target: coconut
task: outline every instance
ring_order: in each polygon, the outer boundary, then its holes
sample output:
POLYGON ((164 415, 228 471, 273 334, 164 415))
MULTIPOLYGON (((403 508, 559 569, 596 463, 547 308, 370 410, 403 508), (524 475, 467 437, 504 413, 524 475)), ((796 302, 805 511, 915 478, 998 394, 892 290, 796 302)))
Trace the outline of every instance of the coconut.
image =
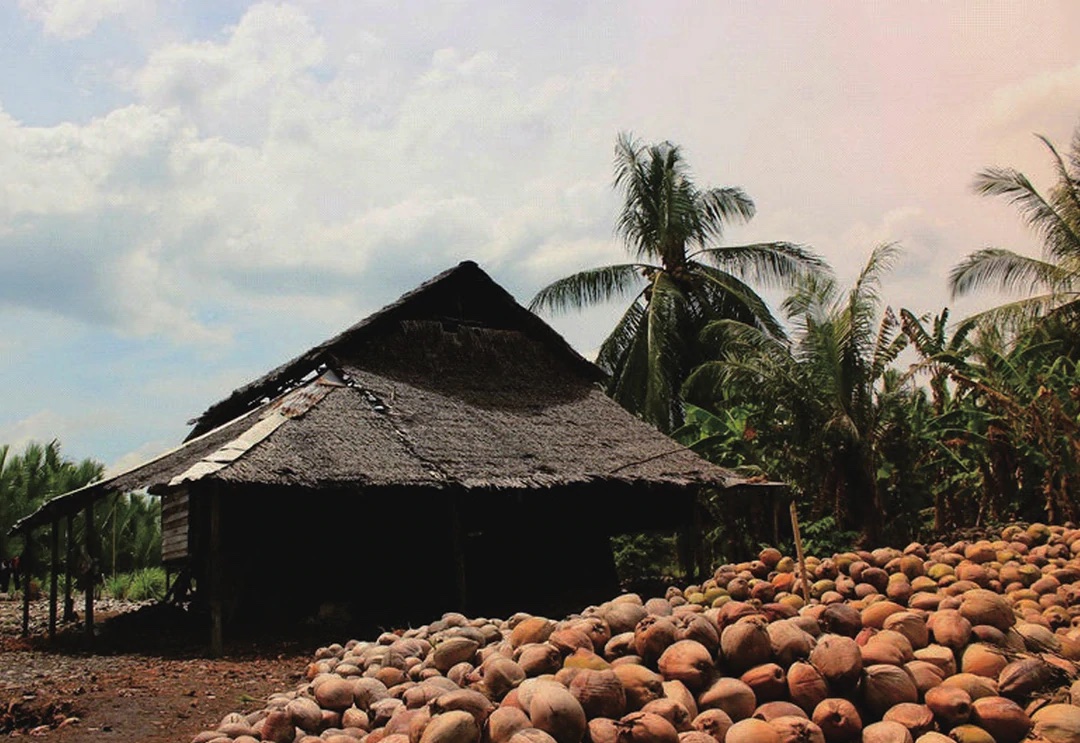
POLYGON ((1015 616, 1007 601, 1000 595, 992 591, 984 589, 973 589, 964 593, 959 612, 973 625, 986 624, 997 628, 1006 632, 1015 623, 1015 616))
POLYGON ((1013 697, 1023 697, 1039 690, 1051 682, 1054 675, 1052 668, 1044 660, 1037 658, 1028 658, 1014 661, 1003 667, 997 678, 999 695, 1013 697))
POLYGON ((559 743, 579 743, 585 732, 587 726, 586 715, 580 703, 569 691, 555 684, 545 684, 534 690, 529 703, 529 716, 533 726, 548 733, 559 743))
POLYGON ((1062 644, 1059 638, 1049 629, 1039 624, 1028 622, 1018 622, 1015 627, 1016 632, 1020 634, 1028 650, 1032 652, 1048 652, 1057 653, 1061 651, 1062 644))
POLYGON ((707 689, 699 695, 697 702, 699 710, 721 709, 734 721, 739 721, 751 716, 757 705, 757 700, 751 687, 741 680, 728 677, 718 679, 707 689))
POLYGON ((907 639, 912 649, 918 649, 926 646, 929 641, 929 632, 925 618, 911 611, 904 611, 891 614, 883 622, 883 629, 900 633, 907 639))
POLYGON ((759 705, 755 710, 752 716, 758 719, 768 722, 778 717, 787 716, 799 716, 809 718, 805 711, 793 703, 785 701, 772 701, 759 705))
POLYGON ((807 658, 814 645, 814 639, 797 624, 792 620, 785 619, 769 623, 766 628, 770 640, 773 658, 781 665, 785 667, 790 666, 793 662, 807 658))
POLYGON ((678 702, 684 706, 693 718, 697 716, 698 711, 695 697, 681 681, 666 681, 662 683, 663 698, 672 699, 678 702))
POLYGON ((465 637, 451 637, 444 640, 434 647, 431 659, 432 665, 441 672, 445 674, 451 667, 460 662, 471 662, 481 644, 475 640, 465 637))
POLYGON ((913 743, 913 738, 907 728, 897 722, 889 721, 881 721, 867 726, 863 729, 861 739, 862 743, 913 743))
POLYGON ((874 635, 864 644, 860 648, 860 652, 864 666, 882 663, 894 665, 901 665, 914 659, 913 649, 909 640, 903 634, 889 630, 884 630, 874 635))
MULTIPOLYGON (((537 728, 530 727, 519 731, 511 737, 509 743, 556 743, 555 739, 548 733, 537 728)), ((369 743, 366 739, 364 743, 369 743)))
POLYGON ((1010 699, 998 696, 989 696, 972 701, 972 721, 992 735, 996 743, 1017 743, 1025 737, 1033 725, 1032 721, 1021 707, 1010 699))
POLYGON ((960 743, 996 743, 994 737, 986 730, 974 724, 966 724, 955 727, 949 732, 950 738, 960 743))
POLYGON ((619 732, 617 740, 621 743, 678 743, 678 732, 667 719, 659 715, 642 711, 638 711, 625 716, 616 723, 619 732))
POLYGON ((915 660, 908 663, 904 664, 904 668, 912 678, 921 697, 925 695, 927 691, 939 685, 945 677, 944 672, 937 666, 928 662, 919 660, 915 660))
POLYGON ((508 658, 497 655, 492 655, 485 659, 475 673, 477 678, 473 685, 493 700, 499 700, 526 678, 526 674, 519 664, 508 658))
POLYGON ((681 625, 677 630, 676 641, 687 640, 695 640, 707 648, 710 654, 715 654, 719 646, 720 634, 714 622, 703 615, 688 615, 681 620, 681 625))
POLYGON ((718 741, 724 741, 728 729, 734 724, 731 718, 727 713, 720 709, 705 710, 695 717, 691 724, 693 729, 712 735, 718 741))
POLYGON ((859 678, 863 667, 861 653, 855 640, 839 635, 827 634, 820 637, 809 658, 810 664, 814 666, 831 686, 841 689, 851 688, 859 678))
POLYGON ((283 710, 274 710, 269 712, 261 722, 261 739, 269 743, 293 743, 297 733, 296 729, 291 720, 291 716, 283 710))
POLYGON ((927 705, 907 702, 895 705, 885 712, 883 720, 897 722, 905 726, 914 738, 934 729, 935 716, 927 705))
POLYGON ((885 621, 890 615, 905 611, 904 607, 895 602, 886 600, 876 602, 866 607, 861 613, 861 619, 863 627, 868 627, 876 629, 882 629, 885 621))
POLYGON ((912 679, 903 668, 884 664, 870 666, 864 670, 860 688, 863 701, 870 714, 880 718, 888 709, 897 704, 918 701, 918 692, 912 679))
POLYGON ((430 707, 432 713, 436 715, 455 710, 466 711, 473 715, 479 727, 483 727, 490 714, 495 710, 496 706, 489 697, 477 691, 469 689, 458 689, 460 690, 446 692, 431 702, 430 707))
POLYGON ((675 624, 668 618, 652 615, 647 615, 635 626, 635 648, 637 655, 641 656, 647 664, 652 665, 670 645, 674 643, 677 630, 675 624))
POLYGON ((433 717, 426 726, 420 739, 419 743, 478 743, 480 736, 480 729, 471 713, 459 710, 455 710, 433 717))
POLYGON ((707 733, 695 730, 684 732, 680 732, 678 735, 679 743, 716 743, 716 739, 707 733))
POLYGON ((859 739, 863 727, 861 717, 856 707, 849 700, 841 698, 828 698, 819 703, 813 711, 812 719, 823 732, 826 739, 832 743, 841 743, 845 741, 854 741, 859 739))
POLYGON ((1071 704, 1050 704, 1036 711, 1032 716, 1034 735, 1051 743, 1074 743, 1080 740, 1080 708, 1071 704))
POLYGON ((588 719, 596 717, 619 718, 626 712, 626 692, 614 670, 601 670, 581 669, 568 684, 568 689, 581 705, 588 719))
POLYGON ((782 743, 779 733, 768 723, 752 718, 748 718, 735 723, 727 732, 724 743, 782 743))
POLYGON ((981 643, 973 643, 965 648, 961 655, 960 670, 964 673, 969 673, 983 677, 996 679, 1008 663, 1004 654, 994 646, 981 643))
POLYGON ((769 721, 769 725, 777 732, 782 743, 825 743, 826 739, 820 727, 804 716, 796 716, 782 716, 769 721))
POLYGON ((947 678, 942 682, 942 686, 946 686, 960 688, 967 692, 973 701, 983 697, 994 696, 998 694, 997 683, 993 680, 971 674, 959 673, 947 678))
POLYGON ((972 629, 972 623, 956 609, 940 609, 931 615, 929 627, 935 643, 954 650, 962 649, 970 640, 972 629))
POLYGON ((337 711, 341 711, 353 705, 354 701, 354 681, 341 678, 329 678, 315 687, 315 698, 320 707, 337 711))
POLYGON ((320 706, 313 700, 306 697, 297 697, 288 702, 285 709, 289 714, 293 725, 307 732, 318 732, 322 720, 320 706))
POLYGON ((646 713, 658 715, 668 721, 677 732, 685 732, 693 729, 691 723, 694 717, 690 713, 685 706, 674 700, 667 698, 662 698, 649 703, 642 708, 641 713, 646 713))
POLYGON ((638 623, 648 614, 644 607, 631 601, 616 601, 609 603, 607 610, 603 612, 601 616, 609 626, 613 639, 616 635, 626 632, 633 632, 638 623))
MULTIPOLYGON (((521 646, 515 657, 518 664, 528 677, 534 677, 549 673, 554 673, 559 669, 562 658, 558 650, 549 643, 534 643, 521 646)), ((454 669, 451 669, 450 676, 452 676, 454 669)))
POLYGON ((721 654, 726 665, 733 673, 741 673, 752 667, 767 662, 771 659, 772 651, 771 641, 763 620, 758 617, 746 617, 725 628, 721 634, 721 654))
POLYGON ((925 696, 925 703, 942 726, 948 728, 965 723, 970 719, 972 699, 966 690, 958 687, 942 685, 928 691, 925 696))
POLYGON ((828 606, 821 613, 818 620, 825 633, 854 637, 863 627, 861 616, 858 611, 848 604, 842 603, 836 603, 828 606))
POLYGON ((486 721, 486 740, 490 743, 507 743, 514 734, 521 730, 531 727, 531 722, 526 714, 518 708, 506 706, 498 708, 491 712, 486 721))
POLYGON ((787 695, 786 675, 782 667, 774 663, 767 663, 755 667, 742 674, 740 679, 750 687, 759 703, 781 699, 787 695))
POLYGON ((818 670, 808 663, 796 662, 788 669, 787 676, 788 692, 792 701, 806 712, 811 713, 820 702, 829 697, 829 684, 818 670))
POLYGON ((638 710, 646 704, 663 696, 662 677, 645 667, 635 663, 627 663, 621 665, 613 666, 612 670, 623 687, 626 699, 627 709, 633 711, 638 710))
POLYGON ((666 648, 659 657, 658 666, 661 675, 666 681, 675 680, 681 681, 693 692, 698 692, 706 686, 715 668, 711 654, 704 644, 693 640, 680 640, 666 648))

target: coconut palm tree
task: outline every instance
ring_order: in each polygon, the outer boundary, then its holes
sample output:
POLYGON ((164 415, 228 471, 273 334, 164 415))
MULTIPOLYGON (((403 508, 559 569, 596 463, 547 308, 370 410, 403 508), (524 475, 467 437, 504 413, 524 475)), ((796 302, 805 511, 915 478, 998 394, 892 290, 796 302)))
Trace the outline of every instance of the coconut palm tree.
POLYGON ((861 531, 872 543, 882 531, 885 508, 880 471, 884 460, 882 448, 900 415, 894 408, 907 404, 911 386, 888 379, 889 367, 908 342, 891 310, 880 311, 879 279, 899 255, 894 244, 876 247, 853 286, 845 292, 831 276, 806 276, 782 305, 795 330, 792 342, 768 337, 764 331, 725 321, 711 323, 705 334, 726 337, 715 345, 727 348, 718 359, 699 366, 688 379, 685 388, 688 401, 708 408, 720 399, 748 404, 760 412, 752 425, 764 437, 774 436, 785 451, 782 471, 769 475, 789 477, 804 493, 815 518, 831 514, 842 529, 861 531))
POLYGON ((682 419, 678 391, 688 373, 700 359, 698 333, 710 321, 727 317, 759 328, 773 337, 783 337, 783 328, 748 281, 764 285, 787 286, 810 271, 826 269, 822 260, 808 250, 790 243, 774 242, 735 246, 718 245, 729 222, 747 222, 756 213, 753 202, 742 189, 730 187, 699 188, 693 180, 681 149, 668 141, 647 146, 626 133, 619 135, 615 149, 615 186, 623 195, 623 204, 615 229, 636 261, 582 271, 558 280, 540 290, 530 304, 530 309, 560 311, 576 309, 631 295, 633 300, 599 350, 597 364, 610 374, 607 391, 618 403, 667 432, 682 419))
POLYGON ((1043 258, 1037 259, 1000 248, 984 248, 969 255, 950 272, 950 284, 954 297, 980 289, 991 288, 1012 292, 1024 290, 1031 295, 980 314, 980 319, 1013 325, 1022 321, 1053 314, 1075 320, 1080 309, 1080 168, 1080 127, 1074 134, 1068 155, 1063 157, 1050 140, 1037 134, 1050 153, 1058 178, 1044 196, 1023 173, 1008 167, 986 168, 975 177, 974 189, 982 195, 1003 197, 1017 207, 1026 223, 1038 234, 1043 243, 1043 258))

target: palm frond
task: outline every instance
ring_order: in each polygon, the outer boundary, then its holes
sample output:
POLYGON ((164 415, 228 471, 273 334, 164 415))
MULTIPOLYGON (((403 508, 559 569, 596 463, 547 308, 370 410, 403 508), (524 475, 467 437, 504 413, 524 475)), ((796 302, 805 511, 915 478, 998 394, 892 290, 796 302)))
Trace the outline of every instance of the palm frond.
POLYGON ((1049 289, 1054 292, 1069 288, 1078 278, 1078 273, 1052 263, 1018 254, 1008 250, 996 248, 985 248, 969 255, 950 271, 949 282, 953 297, 961 296, 973 290, 990 285, 1004 291, 1023 291, 1032 292, 1042 289, 1049 289))
POLYGON ((645 404, 645 418, 665 431, 672 430, 676 422, 672 411, 678 403, 678 388, 685 375, 686 344, 685 339, 688 316, 685 297, 673 280, 665 273, 656 275, 647 310, 648 343, 649 365, 645 404))
POLYGON ((776 338, 785 338, 786 334, 782 325, 775 317, 764 300, 748 285, 737 277, 725 271, 695 261, 691 264, 694 274, 704 279, 699 290, 706 293, 708 297, 708 304, 718 318, 725 317, 737 319, 748 324, 758 326, 776 338))
POLYGON ((739 187, 718 187, 696 194, 696 210, 701 216, 699 230, 700 242, 704 243, 707 239, 722 239, 724 226, 734 220, 746 222, 754 217, 756 210, 753 200, 739 187))
POLYGON ((634 342, 635 337, 640 333, 643 319, 645 314, 645 304, 643 296, 639 294, 620 318, 612 331, 605 339, 599 349, 596 362, 599 367, 610 374, 614 375, 634 342))
POLYGON ((769 242, 701 249, 691 255, 692 259, 701 258, 716 267, 766 286, 791 287, 806 274, 818 271, 827 272, 831 270, 823 258, 803 246, 785 242, 769 242))
POLYGON ((643 272, 657 269, 644 264, 635 263, 614 265, 582 271, 555 281, 539 290, 529 304, 529 309, 533 311, 547 310, 556 312, 582 308, 625 296, 639 287, 643 280, 643 272))
POLYGON ((1022 172, 1006 167, 990 167, 977 174, 974 184, 975 191, 981 195, 1003 197, 1018 208, 1024 220, 1042 239, 1047 255, 1058 258, 1080 255, 1080 236, 1077 232, 1077 225, 1073 224, 1040 193, 1022 172))
POLYGON ((899 332, 900 322, 891 308, 887 308, 880 323, 871 362, 871 378, 876 379, 882 376, 890 365, 906 347, 908 339, 905 335, 899 332))

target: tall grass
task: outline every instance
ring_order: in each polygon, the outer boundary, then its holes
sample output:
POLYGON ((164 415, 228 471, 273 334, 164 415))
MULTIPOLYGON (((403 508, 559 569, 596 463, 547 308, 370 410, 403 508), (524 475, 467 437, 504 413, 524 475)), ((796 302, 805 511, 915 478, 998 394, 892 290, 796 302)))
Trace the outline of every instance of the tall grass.
POLYGON ((166 577, 164 569, 160 567, 154 567, 128 573, 120 573, 105 579, 104 589, 106 594, 115 599, 124 599, 134 601, 159 600, 163 599, 166 591, 166 577))

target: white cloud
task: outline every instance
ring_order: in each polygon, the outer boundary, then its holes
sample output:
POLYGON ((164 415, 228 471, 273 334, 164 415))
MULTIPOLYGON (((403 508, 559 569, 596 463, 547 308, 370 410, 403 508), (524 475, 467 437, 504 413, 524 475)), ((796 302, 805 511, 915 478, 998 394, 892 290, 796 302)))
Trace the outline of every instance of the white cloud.
POLYGON ((0 442, 8 445, 11 452, 20 452, 31 442, 47 443, 57 438, 62 439, 73 430, 72 422, 67 418, 49 409, 44 409, 24 418, 6 423, 0 423, 0 442))
POLYGON ((41 23, 46 34, 69 40, 86 36, 93 32, 99 24, 107 18, 146 11, 152 4, 152 0, 19 0, 19 6, 28 16, 41 23))
POLYGON ((30 128, 0 113, 0 282, 10 287, 0 302, 75 317, 140 336, 161 333, 179 341, 226 342, 230 335, 212 321, 213 307, 242 307, 242 297, 356 295, 368 287, 400 289, 466 257, 500 265, 540 259, 549 272, 581 261, 580 246, 609 231, 605 213, 608 184, 590 181, 596 160, 604 166, 612 132, 603 124, 607 109, 594 100, 614 86, 612 70, 592 66, 574 75, 526 75, 491 50, 444 47, 432 53, 428 65, 408 75, 376 35, 362 32, 356 52, 329 47, 306 13, 286 3, 254 4, 221 40, 168 44, 123 77, 137 101, 85 123, 30 128), (580 114, 585 102, 594 104, 594 114, 580 114))

